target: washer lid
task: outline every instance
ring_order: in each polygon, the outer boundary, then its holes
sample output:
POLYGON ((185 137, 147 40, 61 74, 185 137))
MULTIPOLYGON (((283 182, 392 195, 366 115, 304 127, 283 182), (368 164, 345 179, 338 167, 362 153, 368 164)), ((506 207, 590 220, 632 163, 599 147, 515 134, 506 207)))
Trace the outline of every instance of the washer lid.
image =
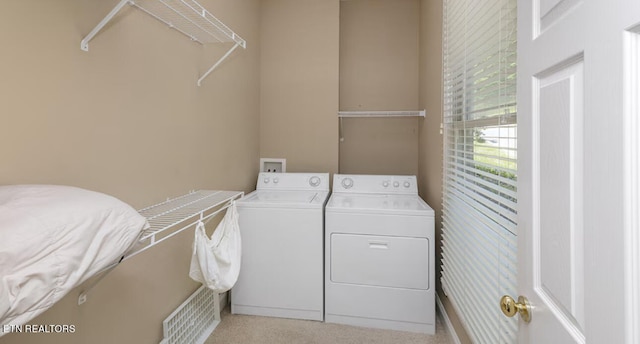
POLYGON ((325 203, 328 197, 329 192, 303 191, 292 191, 256 190, 236 202, 237 206, 241 207, 245 206, 250 207, 286 207, 305 208, 322 207, 325 203))
POLYGON ((375 194, 356 194, 334 193, 327 204, 326 211, 342 212, 367 213, 405 215, 411 215, 434 216, 434 212, 432 208, 418 196, 414 195, 397 195, 375 194))

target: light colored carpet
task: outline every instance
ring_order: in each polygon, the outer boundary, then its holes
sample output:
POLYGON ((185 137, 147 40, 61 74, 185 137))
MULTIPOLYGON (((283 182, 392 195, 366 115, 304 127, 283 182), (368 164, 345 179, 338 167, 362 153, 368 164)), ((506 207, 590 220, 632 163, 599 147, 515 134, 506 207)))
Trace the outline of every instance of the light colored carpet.
POLYGON ((222 320, 205 344, 297 344, 301 343, 308 344, 357 344, 361 343, 372 344, 411 344, 415 343, 426 344, 451 344, 453 343, 438 313, 435 335, 429 335, 387 330, 373 329, 312 321, 230 314, 228 306, 222 313, 222 320))

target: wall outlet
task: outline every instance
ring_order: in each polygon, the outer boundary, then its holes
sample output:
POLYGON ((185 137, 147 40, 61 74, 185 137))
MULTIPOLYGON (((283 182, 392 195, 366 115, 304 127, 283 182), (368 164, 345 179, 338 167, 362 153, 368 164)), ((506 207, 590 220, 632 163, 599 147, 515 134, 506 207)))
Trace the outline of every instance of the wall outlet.
POLYGON ((260 158, 260 172, 276 172, 281 173, 286 172, 286 159, 278 158, 260 158))

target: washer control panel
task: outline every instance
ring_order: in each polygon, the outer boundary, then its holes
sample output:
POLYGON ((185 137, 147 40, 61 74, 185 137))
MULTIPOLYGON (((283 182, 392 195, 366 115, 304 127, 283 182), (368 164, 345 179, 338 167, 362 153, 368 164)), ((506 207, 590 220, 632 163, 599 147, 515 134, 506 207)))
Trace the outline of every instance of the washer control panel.
POLYGON ((308 190, 329 191, 329 173, 283 173, 261 172, 258 177, 256 189, 281 190, 308 190))
POLYGON ((416 194, 418 193, 416 176, 410 175, 357 175, 335 174, 333 182, 333 192, 373 193, 392 194, 416 194))

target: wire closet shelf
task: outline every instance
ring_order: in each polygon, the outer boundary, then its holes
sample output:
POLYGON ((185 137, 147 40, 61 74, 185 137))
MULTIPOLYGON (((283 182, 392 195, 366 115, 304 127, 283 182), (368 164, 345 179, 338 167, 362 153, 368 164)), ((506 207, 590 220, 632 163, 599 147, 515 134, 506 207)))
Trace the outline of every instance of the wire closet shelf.
POLYGON ((142 233, 139 243, 144 243, 144 246, 136 248, 125 257, 125 259, 130 258, 175 235, 195 225, 200 221, 204 221, 227 209, 235 199, 239 198, 245 193, 236 191, 198 190, 179 197, 174 198, 158 204, 139 210, 140 214, 147 218, 150 227, 142 233), (221 208, 211 212, 209 212, 217 208, 221 208))
POLYGON ((426 110, 419 110, 415 111, 338 111, 338 118, 353 118, 376 117, 422 117, 424 118, 426 114, 426 110))
POLYGON ((142 216, 146 217, 149 225, 141 234, 139 240, 130 250, 125 253, 120 261, 106 268, 100 277, 82 291, 78 299, 78 305, 86 302, 88 292, 104 277, 118 265, 122 262, 188 229, 193 227, 200 221, 207 221, 230 207, 234 201, 244 196, 244 192, 236 191, 202 190, 198 190, 179 197, 171 198, 165 201, 145 208, 138 211, 142 216))
POLYGON ((192 40, 201 44, 231 42, 235 44, 206 72, 198 80, 199 87, 203 79, 210 73, 238 47, 246 48, 246 41, 194 0, 121 0, 113 9, 81 42, 81 50, 89 51, 89 43, 97 34, 124 6, 128 4, 139 9, 188 37, 192 40))
POLYGON ((240 44, 243 48, 246 47, 246 42, 232 30, 209 12, 197 2, 192 0, 129 0, 129 3, 187 36, 191 39, 202 44, 208 43, 229 42, 234 42, 240 44))

